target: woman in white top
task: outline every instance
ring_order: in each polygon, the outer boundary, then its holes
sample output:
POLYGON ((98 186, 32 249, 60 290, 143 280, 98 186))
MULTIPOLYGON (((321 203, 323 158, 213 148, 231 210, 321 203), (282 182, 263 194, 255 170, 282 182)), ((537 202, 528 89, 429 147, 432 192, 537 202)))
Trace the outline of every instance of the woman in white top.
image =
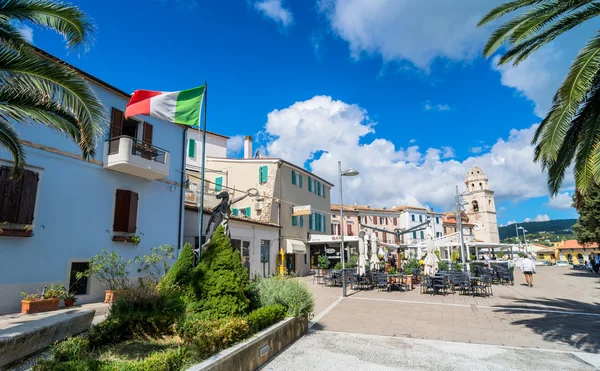
POLYGON ((530 255, 527 256, 527 257, 522 260, 522 264, 520 268, 523 273, 524 273, 527 284, 531 287, 533 286, 533 273, 535 273, 535 264, 532 259, 530 255))

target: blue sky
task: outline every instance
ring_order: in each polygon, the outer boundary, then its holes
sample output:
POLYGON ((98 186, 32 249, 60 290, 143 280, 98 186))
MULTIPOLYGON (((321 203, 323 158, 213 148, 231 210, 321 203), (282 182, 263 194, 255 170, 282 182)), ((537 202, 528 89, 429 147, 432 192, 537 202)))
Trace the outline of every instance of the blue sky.
POLYGON ((432 0, 427 7, 414 2, 388 0, 374 3, 355 0, 251 0, 207 1, 159 0, 97 1, 75 1, 97 24, 96 42, 88 53, 67 55, 60 36, 35 28, 31 34, 34 44, 123 90, 147 89, 169 91, 190 88, 209 80, 208 129, 231 136, 231 155, 240 156, 241 135, 253 135, 260 152, 299 163, 336 184, 336 161, 359 169, 361 176, 344 183, 345 201, 378 206, 421 204, 444 210, 451 208, 455 184, 461 185, 467 170, 475 163, 484 169, 497 196, 499 224, 515 220, 576 217, 576 213, 568 206, 573 182, 569 180, 558 198, 550 201, 539 165, 533 164, 529 140, 570 60, 570 39, 541 50, 530 63, 518 68, 495 68, 490 60, 479 58, 481 46, 490 30, 475 28, 477 19, 499 1, 458 0, 452 8, 443 0, 432 0))

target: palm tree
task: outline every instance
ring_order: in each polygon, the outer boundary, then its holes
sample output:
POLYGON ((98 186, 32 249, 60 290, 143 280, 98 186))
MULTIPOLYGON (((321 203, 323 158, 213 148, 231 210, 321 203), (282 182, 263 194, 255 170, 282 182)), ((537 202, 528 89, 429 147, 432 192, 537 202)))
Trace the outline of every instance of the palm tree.
MULTIPOLYGON (((554 195, 558 193, 568 168, 574 163, 575 177, 577 189, 584 194, 594 184, 600 181, 600 29, 589 40, 572 63, 569 71, 562 84, 554 96, 552 108, 537 129, 532 142, 535 147, 535 162, 541 162, 542 166, 548 173, 548 183, 550 191, 554 195)), ((499 60, 499 65, 510 63, 516 66, 541 47, 547 44, 560 35, 587 21, 600 15, 600 2, 591 0, 513 0, 495 8, 480 21, 479 27, 510 13, 519 13, 505 22, 492 34, 483 50, 483 54, 488 57, 495 53, 506 42, 508 47, 499 60)))
POLYGON ((20 34, 17 27, 24 22, 54 30, 64 37, 68 49, 73 50, 82 48, 87 52, 93 29, 93 25, 84 13, 74 6, 50 0, 0 0, 0 147, 5 147, 12 155, 14 160, 13 177, 18 178, 22 173, 25 166, 25 153, 15 126, 16 123, 33 123, 48 126, 65 134, 77 143, 81 150, 84 159, 94 158, 97 138, 104 129, 107 122, 105 109, 85 80, 77 71, 27 43, 20 34))

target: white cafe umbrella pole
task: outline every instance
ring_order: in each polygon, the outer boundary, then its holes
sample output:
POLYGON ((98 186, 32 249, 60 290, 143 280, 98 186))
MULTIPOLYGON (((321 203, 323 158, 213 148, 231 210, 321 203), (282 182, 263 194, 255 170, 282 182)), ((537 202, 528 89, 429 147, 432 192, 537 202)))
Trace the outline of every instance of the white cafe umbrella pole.
POLYGON ((359 249, 358 272, 359 275, 364 275, 366 271, 365 267, 366 259, 366 248, 364 238, 364 234, 365 236, 364 230, 360 230, 359 235, 358 243, 359 249))
POLYGON ((439 269, 438 266, 439 260, 435 252, 435 243, 432 232, 430 226, 427 229, 427 254, 424 263, 425 268, 423 273, 426 275, 435 275, 439 269))
POLYGON ((370 258, 371 269, 376 269, 378 264, 380 263, 380 261, 377 254, 378 254, 378 247, 376 237, 372 234, 367 237, 371 240, 371 260, 370 258))

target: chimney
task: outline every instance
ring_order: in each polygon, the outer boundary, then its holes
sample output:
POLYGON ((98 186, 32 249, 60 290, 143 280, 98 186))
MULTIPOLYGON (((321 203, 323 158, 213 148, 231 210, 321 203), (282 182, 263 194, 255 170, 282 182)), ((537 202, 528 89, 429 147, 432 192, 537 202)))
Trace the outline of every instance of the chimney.
POLYGON ((244 159, 250 159, 253 157, 252 150, 252 137, 250 136, 245 136, 244 139, 244 159))

